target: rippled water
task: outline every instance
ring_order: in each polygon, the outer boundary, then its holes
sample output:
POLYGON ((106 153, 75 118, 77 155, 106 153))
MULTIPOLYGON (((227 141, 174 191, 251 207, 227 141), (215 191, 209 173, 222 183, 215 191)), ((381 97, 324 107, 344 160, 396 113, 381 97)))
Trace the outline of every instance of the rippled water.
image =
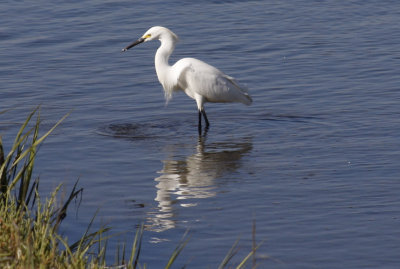
MULTIPOLYGON (((41 191, 46 194, 61 182, 70 188, 77 178, 85 189, 82 203, 76 213, 73 208, 63 225, 63 233, 72 240, 81 235, 95 212, 99 207, 98 222, 110 224, 115 232, 127 233, 110 241, 111 248, 119 241, 130 242, 136 227, 142 222, 146 224, 142 261, 155 268, 162 267, 186 230, 190 229, 191 239, 176 264, 188 264, 189 268, 216 268, 236 240, 240 238, 240 249, 236 261, 245 256, 251 248, 252 219, 256 220, 257 242, 265 241, 256 254, 261 268, 397 268, 400 261, 400 180, 399 104, 400 36, 398 28, 400 4, 396 1, 359 1, 337 2, 327 1, 203 1, 192 3, 181 1, 148 1, 141 3, 102 0, 69 2, 25 1, 1 3, 0 46, 1 110, 11 109, 0 116, 0 131, 3 141, 9 145, 20 124, 35 106, 42 105, 43 130, 47 129, 66 113, 72 113, 40 149, 36 170, 41 178, 41 191), (165 25, 181 37, 171 62, 184 57, 196 57, 216 66, 248 87, 255 103, 250 107, 234 104, 206 104, 211 127, 207 134, 199 137, 197 133, 197 115, 195 102, 183 94, 177 94, 167 107, 155 74, 153 58, 159 42, 145 43, 125 53, 119 51, 154 25, 165 25)), ((108 255, 112 264, 113 250, 108 255)))

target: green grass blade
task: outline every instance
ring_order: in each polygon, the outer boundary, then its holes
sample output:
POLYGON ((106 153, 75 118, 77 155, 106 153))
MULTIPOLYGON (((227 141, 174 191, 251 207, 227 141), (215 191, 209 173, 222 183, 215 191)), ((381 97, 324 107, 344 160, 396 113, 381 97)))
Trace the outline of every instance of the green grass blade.
MULTIPOLYGON (((0 168, 0 177, 5 178, 5 182, 8 187, 10 180, 8 177, 7 179, 7 173, 12 174, 13 174, 15 178, 15 169, 18 163, 14 160, 10 168, 10 163, 14 155, 19 156, 22 148, 25 143, 27 138, 30 134, 31 130, 27 132, 26 132, 24 136, 20 137, 13 145, 10 151, 5 158, 3 163, 0 168), (12 172, 13 170, 14 168, 14 172, 12 172)), ((13 187, 9 187, 10 190, 13 187)))
POLYGON ((133 243, 129 260, 127 264, 127 268, 136 268, 138 265, 138 263, 141 251, 142 239, 143 234, 144 230, 144 224, 142 224, 136 231, 133 243))
MULTIPOLYGON (((1 173, 0 176, 0 194, 5 193, 7 190, 8 182, 5 173, 1 173)), ((0 167, 3 168, 3 166, 5 163, 4 152, 2 140, 1 136, 0 135, 0 167)))
POLYGON ((75 183, 73 188, 71 192, 70 193, 69 197, 60 210, 59 209, 56 213, 55 219, 54 217, 53 220, 54 229, 57 230, 62 220, 66 217, 66 213, 69 205, 73 199, 75 199, 80 193, 81 195, 83 191, 83 187, 78 190, 76 190, 79 180, 78 179, 75 183))
POLYGON ((138 265, 139 260, 142 246, 143 231, 142 229, 139 233, 139 238, 137 251, 135 257, 134 264, 133 268, 135 269, 138 265))
POLYGON ((169 269, 177 258, 188 242, 190 238, 186 238, 188 233, 188 231, 183 235, 182 239, 178 245, 175 249, 170 258, 165 268, 165 269, 169 269))
POLYGON ((89 233, 89 232, 94 222, 94 220, 98 212, 97 210, 95 214, 92 218, 85 232, 81 238, 81 239, 74 243, 69 247, 73 252, 77 252, 82 253, 86 251, 93 245, 99 241, 95 239, 97 238, 95 237, 99 237, 100 234, 107 232, 111 229, 107 227, 103 227, 96 231, 97 232, 89 233))
MULTIPOLYGON (((39 144, 43 142, 43 140, 47 138, 54 130, 58 125, 68 117, 70 113, 68 113, 60 119, 54 126, 41 137, 34 142, 33 147, 37 147, 39 144)), ((17 163, 27 155, 30 151, 29 149, 28 149, 24 151, 15 162, 17 163)))
POLYGON ((14 145, 20 144, 19 143, 20 139, 23 132, 33 116, 36 112, 37 111, 38 111, 40 107, 38 106, 30 113, 25 121, 20 128, 18 132, 14 141, 14 145))
MULTIPOLYGON (((68 117, 69 113, 62 118, 47 132, 41 137, 38 139, 36 139, 34 143, 29 148, 22 152, 18 158, 17 157, 13 163, 13 166, 15 166, 24 158, 31 152, 32 148, 36 148, 39 144, 43 142, 44 139, 48 137, 61 122, 67 117, 68 117)), ((10 185, 9 184, 9 189, 13 189, 15 185, 22 177, 26 169, 26 166, 25 169, 23 167, 19 172, 14 178, 10 185)), ((0 171, 0 176, 3 172, 4 174, 3 168, 0 171)), ((22 139, 22 137, 19 141, 18 139, 17 145, 19 144, 22 139)), ((29 134, 28 133, 23 136, 23 138, 27 136, 29 134)), ((13 148, 13 149, 16 148, 16 144, 13 148)))
POLYGON ((224 259, 219 266, 218 269, 222 269, 226 267, 231 259, 236 255, 238 251, 238 247, 237 246, 239 242, 239 239, 237 239, 227 254, 224 259))
POLYGON ((250 252, 242 261, 236 268, 236 269, 240 269, 243 268, 247 261, 255 254, 257 249, 261 246, 263 242, 262 242, 259 244, 254 248, 250 252))
MULTIPOLYGON (((20 202, 24 201, 26 203, 28 191, 32 175, 37 150, 36 146, 31 146, 29 154, 27 160, 27 162, 23 180, 21 181, 20 196, 18 200, 20 202)), ((36 124, 34 128, 34 130, 32 140, 32 145, 35 144, 34 143, 37 139, 39 130, 40 118, 40 110, 38 113, 36 124)))

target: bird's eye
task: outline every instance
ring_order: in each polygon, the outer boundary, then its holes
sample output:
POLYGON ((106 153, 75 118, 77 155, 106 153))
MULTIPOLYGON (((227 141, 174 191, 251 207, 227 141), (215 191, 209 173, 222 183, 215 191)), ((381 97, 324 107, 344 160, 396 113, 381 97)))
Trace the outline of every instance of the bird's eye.
POLYGON ((142 37, 145 39, 152 37, 151 36, 151 34, 148 34, 142 37))

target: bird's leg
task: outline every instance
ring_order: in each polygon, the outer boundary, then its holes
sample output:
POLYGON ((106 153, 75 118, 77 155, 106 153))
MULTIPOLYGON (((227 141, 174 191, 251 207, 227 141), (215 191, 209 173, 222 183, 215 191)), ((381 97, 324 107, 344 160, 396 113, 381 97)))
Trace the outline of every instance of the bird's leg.
POLYGON ((198 112, 198 131, 200 136, 201 134, 202 129, 201 124, 201 116, 202 114, 200 110, 198 112))
POLYGON ((202 136, 205 137, 206 137, 209 129, 209 126, 207 126, 204 128, 204 132, 202 136))
POLYGON ((204 119, 206 123, 206 127, 207 129, 210 125, 208 119, 206 115, 206 113, 204 109, 202 109, 201 112, 203 115, 204 119))
POLYGON ((208 130, 210 125, 205 111, 206 110, 202 109, 198 111, 198 129, 199 135, 201 135, 202 129, 201 116, 203 115, 205 122, 206 126, 205 127, 205 134, 208 130))

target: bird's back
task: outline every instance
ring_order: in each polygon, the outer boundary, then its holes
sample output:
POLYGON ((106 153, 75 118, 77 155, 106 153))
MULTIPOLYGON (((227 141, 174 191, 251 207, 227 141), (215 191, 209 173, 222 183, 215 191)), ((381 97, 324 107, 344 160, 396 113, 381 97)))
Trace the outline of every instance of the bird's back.
POLYGON ((225 74, 216 68, 200 60, 192 58, 185 58, 178 61, 173 67, 179 75, 178 82, 179 87, 187 93, 190 97, 194 98, 195 94, 201 95, 206 102, 217 102, 221 103, 234 102, 240 102, 249 106, 253 101, 247 92, 247 90, 240 86, 238 84, 233 78, 225 74))

